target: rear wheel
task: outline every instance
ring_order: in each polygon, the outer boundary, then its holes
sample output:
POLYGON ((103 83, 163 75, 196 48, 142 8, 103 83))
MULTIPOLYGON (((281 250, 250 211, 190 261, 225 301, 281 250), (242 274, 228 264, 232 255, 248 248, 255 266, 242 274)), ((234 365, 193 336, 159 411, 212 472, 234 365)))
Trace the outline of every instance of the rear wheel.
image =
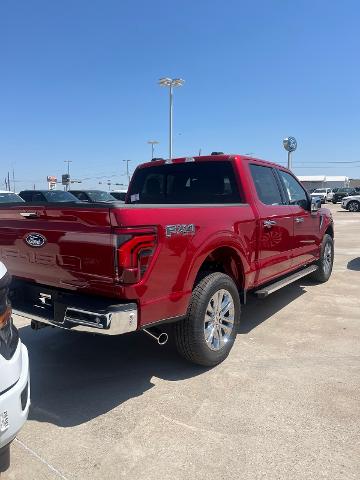
POLYGON ((199 282, 193 291, 186 318, 182 321, 175 324, 175 339, 178 351, 187 359, 194 363, 211 367, 221 363, 228 355, 233 345, 237 332, 240 320, 240 299, 236 285, 230 277, 220 272, 216 272, 208 275, 199 282))
POLYGON ((334 244, 333 240, 331 236, 325 233, 322 243, 320 257, 319 261, 317 263, 318 269, 311 274, 311 278, 317 282, 322 283, 328 281, 331 275, 333 266, 334 256, 334 244))
POLYGON ((360 211, 360 203, 357 201, 352 201, 348 203, 347 209, 352 212, 356 212, 360 211))

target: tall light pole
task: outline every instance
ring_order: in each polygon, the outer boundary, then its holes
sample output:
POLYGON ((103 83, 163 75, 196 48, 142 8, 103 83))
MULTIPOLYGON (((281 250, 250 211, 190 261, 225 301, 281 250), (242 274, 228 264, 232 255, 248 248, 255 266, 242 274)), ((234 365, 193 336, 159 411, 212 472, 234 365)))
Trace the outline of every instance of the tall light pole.
POLYGON ((123 160, 123 162, 126 162, 126 173, 128 180, 128 185, 130 184, 130 180, 129 167, 129 162, 132 160, 128 159, 127 160, 123 160))
POLYGON ((151 159, 155 158, 154 157, 154 146, 160 143, 159 142, 159 141, 154 140, 150 140, 146 143, 151 144, 151 159))
POLYGON ((182 87, 185 81, 183 79, 179 78, 172 79, 168 77, 159 79, 159 85, 163 87, 168 87, 169 89, 169 146, 169 159, 172 159, 173 147, 173 89, 176 87, 182 87))

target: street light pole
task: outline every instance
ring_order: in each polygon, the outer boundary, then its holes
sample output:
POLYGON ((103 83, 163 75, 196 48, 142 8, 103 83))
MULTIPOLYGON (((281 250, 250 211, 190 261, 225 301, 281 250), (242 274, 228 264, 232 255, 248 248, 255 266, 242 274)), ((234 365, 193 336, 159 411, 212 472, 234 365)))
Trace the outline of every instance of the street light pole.
POLYGON ((151 159, 155 158, 154 157, 154 146, 158 144, 159 144, 159 142, 155 140, 150 140, 146 143, 151 144, 151 159))
POLYGON ((184 80, 179 78, 173 79, 167 77, 159 79, 159 85, 163 87, 169 87, 169 159, 172 159, 173 151, 173 89, 176 87, 180 87, 184 85, 184 80))
POLYGON ((125 163, 126 161, 126 173, 128 180, 128 185, 130 184, 130 180, 129 167, 129 162, 132 160, 128 159, 127 160, 123 160, 125 163))

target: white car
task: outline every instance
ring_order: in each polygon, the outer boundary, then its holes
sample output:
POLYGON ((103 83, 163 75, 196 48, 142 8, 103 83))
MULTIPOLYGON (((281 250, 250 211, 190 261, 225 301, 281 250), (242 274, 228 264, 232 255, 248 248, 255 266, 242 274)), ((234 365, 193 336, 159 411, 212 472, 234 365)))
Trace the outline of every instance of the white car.
POLYGON ((10 457, 10 444, 17 434, 27 419, 30 403, 30 390, 28 353, 26 348, 22 343, 19 338, 18 332, 12 321, 11 310, 8 300, 8 287, 10 283, 10 277, 3 263, 0 262, 0 474, 8 468, 10 457))
POLYGON ((319 188, 310 194, 312 198, 313 197, 317 197, 321 198, 321 203, 325 203, 327 201, 331 201, 333 197, 333 192, 331 188, 319 188))
POLYGON ((341 208, 354 212, 359 212, 360 210, 360 194, 358 195, 354 195, 345 197, 342 199, 341 208))

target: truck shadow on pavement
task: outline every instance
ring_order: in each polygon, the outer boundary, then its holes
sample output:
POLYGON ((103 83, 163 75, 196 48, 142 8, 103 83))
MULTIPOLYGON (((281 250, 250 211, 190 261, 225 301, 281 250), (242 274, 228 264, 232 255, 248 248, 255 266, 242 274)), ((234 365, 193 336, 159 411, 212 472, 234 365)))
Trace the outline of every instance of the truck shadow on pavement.
MULTIPOLYGON (((268 297, 264 299, 259 299, 254 295, 248 295, 247 304, 242 307, 241 321, 239 331, 240 334, 248 334, 252 330, 288 305, 290 303, 305 293, 304 287, 306 284, 306 280, 302 278, 301 283, 297 282, 290 285, 272 294, 268 297)), ((309 282, 309 286, 313 283, 309 282)))
POLYGON ((31 383, 31 406, 29 419, 53 424, 63 427, 70 427, 82 424, 107 412, 127 401, 128 399, 139 396, 153 387, 152 378, 156 377, 170 381, 176 381, 196 376, 204 372, 204 368, 188 363, 179 356, 171 344, 161 347, 154 341, 141 333, 124 335, 117 337, 105 337, 66 331, 48 327, 35 332, 27 326, 19 329, 20 337, 29 350, 31 383))
POLYGON ((360 271, 360 257, 357 257, 351 260, 347 263, 347 267, 349 270, 360 271))
MULTIPOLYGON (((152 378, 156 377, 169 381, 177 381, 203 374, 207 369, 187 362, 179 356, 171 339, 166 346, 160 347, 143 333, 124 335, 117 337, 106 337, 70 332, 48 327, 35 332, 27 325, 19 329, 21 338, 28 348, 30 360, 31 380, 31 406, 29 419, 41 422, 48 422, 64 428, 80 425, 109 411, 130 399, 141 395, 153 387, 152 378)), ((294 284, 264 300, 251 298, 243 310, 240 334, 246 334, 304 293, 303 288, 298 284, 294 284)))

